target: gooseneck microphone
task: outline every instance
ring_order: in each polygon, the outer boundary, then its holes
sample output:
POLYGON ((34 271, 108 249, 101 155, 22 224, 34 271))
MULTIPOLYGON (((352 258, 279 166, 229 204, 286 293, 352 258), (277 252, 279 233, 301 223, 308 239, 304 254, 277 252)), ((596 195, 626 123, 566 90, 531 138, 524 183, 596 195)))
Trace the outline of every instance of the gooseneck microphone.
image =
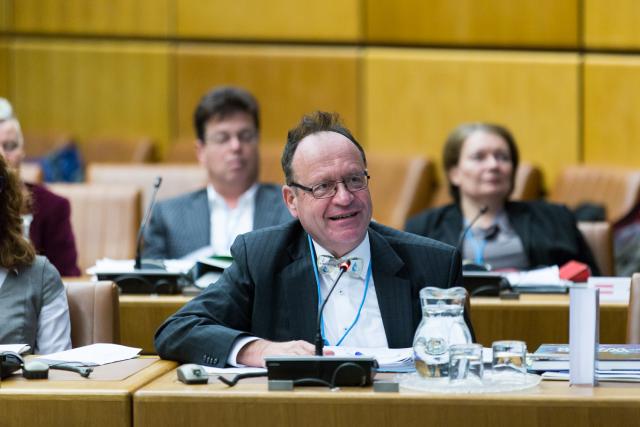
POLYGON ((488 212, 489 207, 485 205, 485 206, 481 207, 476 215, 464 229, 459 239, 456 249, 461 253, 463 252, 463 248, 462 248, 464 240, 471 229, 475 224, 482 216, 488 212))
POLYGON ((338 275, 330 289, 329 292, 324 300, 318 313, 317 324, 317 330, 315 342, 315 356, 323 356, 324 341, 322 335, 321 324, 323 311, 326 304, 339 281, 343 274, 350 268, 351 262, 350 260, 346 260, 338 265, 340 271, 338 275))
POLYGON ((141 247, 143 235, 155 204, 157 194, 161 184, 162 180, 162 176, 157 176, 154 183, 154 187, 150 203, 141 224, 137 237, 136 255, 134 268, 139 271, 142 267, 141 256, 141 247))

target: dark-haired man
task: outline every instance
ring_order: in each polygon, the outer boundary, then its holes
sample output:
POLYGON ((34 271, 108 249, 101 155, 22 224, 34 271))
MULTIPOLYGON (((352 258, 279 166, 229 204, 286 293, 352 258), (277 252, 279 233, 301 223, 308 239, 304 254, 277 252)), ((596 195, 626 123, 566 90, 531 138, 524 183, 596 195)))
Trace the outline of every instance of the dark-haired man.
POLYGON ((254 97, 244 89, 226 86, 216 88, 203 96, 194 113, 194 123, 197 136, 197 156, 200 164, 207 170, 209 185, 204 189, 161 202, 155 208, 145 235, 143 254, 144 258, 165 259, 181 258, 196 252, 205 255, 227 255, 236 236, 252 230, 289 221, 291 217, 281 199, 279 186, 272 184, 258 184, 259 107, 254 97))
POLYGON ((289 211, 299 220, 239 236, 232 248, 235 263, 225 271, 221 279, 167 320, 156 333, 156 349, 163 358, 217 366, 234 365, 264 366, 264 357, 271 355, 302 355, 314 353, 313 339, 317 328, 316 321, 320 303, 325 299, 337 275, 336 262, 351 259, 351 268, 341 279, 325 308, 322 321, 323 338, 331 345, 402 348, 411 346, 415 330, 421 318, 418 290, 428 285, 448 286, 461 283, 460 255, 453 247, 428 239, 399 231, 371 222, 372 209, 365 152, 334 114, 319 112, 304 117, 297 127, 289 132, 282 159, 287 185, 283 186, 282 194, 289 211))

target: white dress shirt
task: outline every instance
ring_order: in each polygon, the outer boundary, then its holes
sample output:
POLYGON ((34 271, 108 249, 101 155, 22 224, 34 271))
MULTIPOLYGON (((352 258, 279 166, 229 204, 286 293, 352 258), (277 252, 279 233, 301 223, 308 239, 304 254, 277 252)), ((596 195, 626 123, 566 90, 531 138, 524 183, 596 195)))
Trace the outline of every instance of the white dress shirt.
MULTIPOLYGON (((363 260, 363 266, 357 277, 348 273, 344 273, 326 304, 323 314, 324 336, 329 345, 335 346, 355 320, 364 295, 365 281, 371 258, 369 237, 368 232, 363 241, 357 247, 342 258, 350 258, 355 257, 363 260)), ((367 294, 358 321, 340 344, 342 346, 366 348, 367 347, 388 347, 384 326, 382 320, 373 278, 373 274, 370 279, 367 294)), ((326 273, 319 271, 322 298, 320 302, 324 301, 339 272, 337 271, 326 273)), ((318 259, 323 255, 332 255, 313 240, 314 248, 318 259)))
POLYGON ((207 190, 207 195, 210 213, 210 243, 213 251, 212 254, 219 255, 230 255, 230 248, 236 237, 241 234, 249 232, 253 230, 253 221, 255 209, 255 200, 258 184, 254 184, 244 193, 239 197, 238 202, 235 208, 229 207, 223 197, 215 191, 212 185, 208 185, 207 190))
MULTIPOLYGON (((340 339, 352 324, 356 317, 364 295, 365 281, 371 258, 369 237, 367 233, 364 240, 352 251, 347 254, 342 258, 356 257, 363 260, 363 267, 358 278, 346 273, 341 278, 326 305, 323 313, 324 337, 330 345, 335 346, 340 339)), ((387 348, 388 344, 379 306, 372 273, 367 293, 358 321, 340 344, 342 346, 365 348, 387 348)), ((237 355, 244 346, 259 338, 253 337, 243 337, 236 340, 226 362, 233 366, 242 366, 237 364, 237 355)), ((332 273, 325 273, 319 272, 320 285, 322 298, 320 304, 324 301, 338 273, 337 271, 332 273)), ((323 255, 332 255, 313 240, 317 260, 323 255)))
MULTIPOLYGON (((63 289, 49 304, 43 305, 38 317, 38 321, 36 339, 36 348, 33 350, 35 354, 48 354, 71 349, 70 332, 70 325, 68 311, 68 303, 66 293, 63 289)), ((7 276, 7 269, 0 267, 0 290, 7 276)))

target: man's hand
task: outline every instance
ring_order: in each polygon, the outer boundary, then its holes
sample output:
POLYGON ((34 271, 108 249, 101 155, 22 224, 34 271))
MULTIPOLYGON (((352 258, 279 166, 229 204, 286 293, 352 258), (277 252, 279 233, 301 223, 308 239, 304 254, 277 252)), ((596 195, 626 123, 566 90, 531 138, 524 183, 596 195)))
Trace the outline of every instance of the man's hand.
MULTIPOLYGON (((237 358, 237 362, 246 366, 261 367, 265 366, 264 358, 268 356, 315 355, 315 349, 314 345, 302 340, 283 342, 274 342, 260 339, 251 342, 244 346, 239 352, 237 358)), ((324 354, 334 354, 329 351, 324 354)))

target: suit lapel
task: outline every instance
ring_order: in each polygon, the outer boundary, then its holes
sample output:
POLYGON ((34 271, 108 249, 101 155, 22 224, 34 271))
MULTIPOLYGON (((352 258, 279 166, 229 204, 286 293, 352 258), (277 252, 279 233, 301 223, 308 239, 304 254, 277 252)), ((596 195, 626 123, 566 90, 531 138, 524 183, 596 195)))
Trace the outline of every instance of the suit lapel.
POLYGON ((278 201, 274 196, 281 196, 272 190, 271 192, 269 187, 263 185, 259 185, 256 194, 253 224, 253 229, 263 228, 277 223, 276 218, 278 214, 278 209, 274 209, 278 201))
POLYGON ((412 342, 414 331, 411 308, 413 305, 411 293, 411 284, 409 280, 400 277, 398 274, 405 264, 384 237, 370 227, 369 234, 371 249, 373 278, 380 311, 389 347, 394 348, 405 347, 412 342))
POLYGON ((184 238, 189 240, 188 244, 190 248, 189 252, 201 248, 210 244, 210 213, 206 189, 204 189, 194 194, 189 206, 182 210, 181 214, 183 219, 183 223, 185 227, 185 234, 184 238))
POLYGON ((313 343, 317 326, 318 297, 316 284, 305 232, 301 230, 299 238, 288 248, 288 255, 292 261, 277 276, 275 281, 283 287, 286 300, 284 306, 289 312, 288 319, 292 338, 303 339, 313 343))

